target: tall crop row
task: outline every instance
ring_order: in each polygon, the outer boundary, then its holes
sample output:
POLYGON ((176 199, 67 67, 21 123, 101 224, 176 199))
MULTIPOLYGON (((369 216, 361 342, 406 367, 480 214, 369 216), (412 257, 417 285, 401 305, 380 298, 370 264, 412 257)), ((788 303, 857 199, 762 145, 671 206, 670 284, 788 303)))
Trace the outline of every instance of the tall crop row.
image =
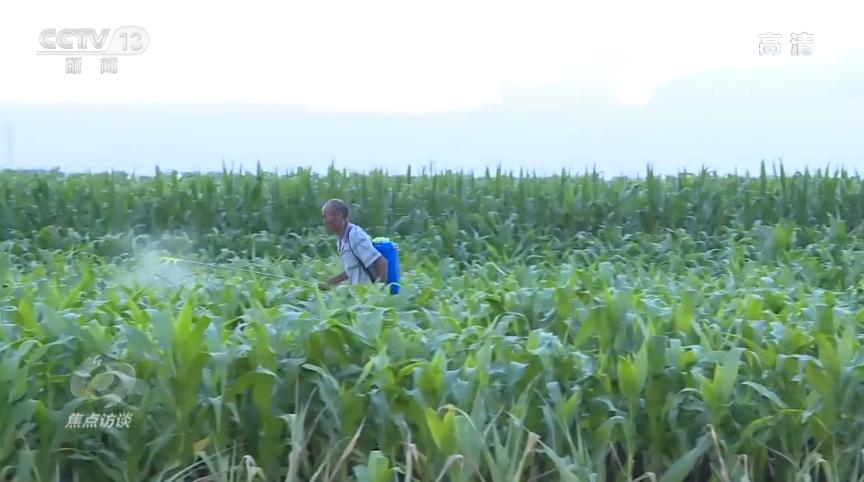
POLYGON ((839 219, 856 228, 864 218, 864 180, 843 171, 787 174, 782 166, 768 178, 764 163, 759 177, 719 176, 703 171, 660 178, 648 167, 645 178, 603 180, 597 172, 574 174, 564 171, 556 176, 541 178, 525 173, 486 172, 481 175, 448 172, 393 175, 378 171, 367 174, 350 174, 332 168, 321 177, 304 168, 283 176, 259 170, 255 173, 188 174, 158 172, 152 177, 136 177, 121 173, 63 175, 55 171, 41 173, 6 171, 0 173, 0 236, 6 240, 18 233, 29 235, 46 226, 71 228, 94 237, 133 230, 138 234, 159 234, 177 229, 200 236, 215 231, 244 234, 262 232, 299 234, 320 224, 320 206, 330 197, 340 197, 356 206, 354 218, 373 230, 403 235, 422 233, 433 223, 452 222, 453 228, 483 235, 495 234, 501 222, 513 221, 517 235, 538 227, 562 238, 581 231, 595 232, 604 226, 619 226, 626 232, 655 232, 664 228, 683 228, 689 233, 718 233, 722 227, 748 229, 758 222, 768 226, 787 219, 801 225, 825 225, 839 219))

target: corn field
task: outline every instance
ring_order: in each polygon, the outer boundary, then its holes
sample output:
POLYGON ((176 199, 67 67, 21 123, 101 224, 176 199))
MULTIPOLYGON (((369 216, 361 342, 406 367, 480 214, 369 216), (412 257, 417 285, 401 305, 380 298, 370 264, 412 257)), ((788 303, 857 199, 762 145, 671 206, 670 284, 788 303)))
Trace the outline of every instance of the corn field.
POLYGON ((332 168, 322 177, 303 169, 290 173, 157 174, 148 178, 119 173, 67 175, 57 172, 0 172, 0 408, 0 481, 33 482, 257 481, 714 482, 864 482, 864 222, 864 178, 834 170, 790 174, 763 166, 757 177, 700 173, 605 180, 595 172, 541 178, 523 173, 348 174, 332 168), (317 283, 342 271, 335 238, 322 230, 320 206, 334 196, 353 204, 351 218, 374 236, 388 236, 399 244, 403 287, 397 296, 369 284, 318 291, 317 283))

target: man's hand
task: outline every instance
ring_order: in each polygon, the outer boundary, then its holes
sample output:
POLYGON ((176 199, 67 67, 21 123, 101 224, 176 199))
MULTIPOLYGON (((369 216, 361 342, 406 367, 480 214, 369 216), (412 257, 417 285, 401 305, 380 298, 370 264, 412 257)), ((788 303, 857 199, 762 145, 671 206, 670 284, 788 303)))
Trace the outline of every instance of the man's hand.
POLYGON ((325 283, 319 283, 319 289, 324 291, 329 290, 333 286, 342 282, 346 281, 348 278, 347 274, 344 272, 330 279, 325 283))

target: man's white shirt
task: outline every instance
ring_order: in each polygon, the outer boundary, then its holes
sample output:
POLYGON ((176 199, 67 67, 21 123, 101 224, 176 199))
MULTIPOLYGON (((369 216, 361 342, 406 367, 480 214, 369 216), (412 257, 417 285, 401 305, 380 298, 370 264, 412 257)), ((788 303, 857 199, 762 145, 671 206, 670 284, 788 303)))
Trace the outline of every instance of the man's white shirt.
POLYGON ((358 262, 358 258, 369 270, 375 277, 376 271, 372 264, 383 255, 373 246, 371 238, 362 228, 355 224, 349 223, 346 229, 347 233, 347 243, 345 238, 341 239, 337 242, 337 246, 343 259, 344 269, 350 284, 368 283, 372 282, 364 269, 358 262), (353 254, 349 247, 348 242, 353 250, 353 254))

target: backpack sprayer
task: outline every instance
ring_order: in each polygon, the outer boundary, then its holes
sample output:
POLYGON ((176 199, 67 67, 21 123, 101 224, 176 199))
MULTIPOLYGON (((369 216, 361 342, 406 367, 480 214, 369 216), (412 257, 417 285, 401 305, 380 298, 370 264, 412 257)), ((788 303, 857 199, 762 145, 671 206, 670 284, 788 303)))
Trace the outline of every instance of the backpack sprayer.
MULTIPOLYGON (((388 267, 388 277, 387 282, 390 286, 390 293, 395 295, 399 293, 401 285, 401 281, 399 265, 398 250, 398 245, 385 237, 377 237, 372 240, 373 245, 382 255, 386 259, 388 267)), ((368 275, 368 268, 364 267, 368 275)), ((370 274, 370 279, 375 279, 370 274)))

